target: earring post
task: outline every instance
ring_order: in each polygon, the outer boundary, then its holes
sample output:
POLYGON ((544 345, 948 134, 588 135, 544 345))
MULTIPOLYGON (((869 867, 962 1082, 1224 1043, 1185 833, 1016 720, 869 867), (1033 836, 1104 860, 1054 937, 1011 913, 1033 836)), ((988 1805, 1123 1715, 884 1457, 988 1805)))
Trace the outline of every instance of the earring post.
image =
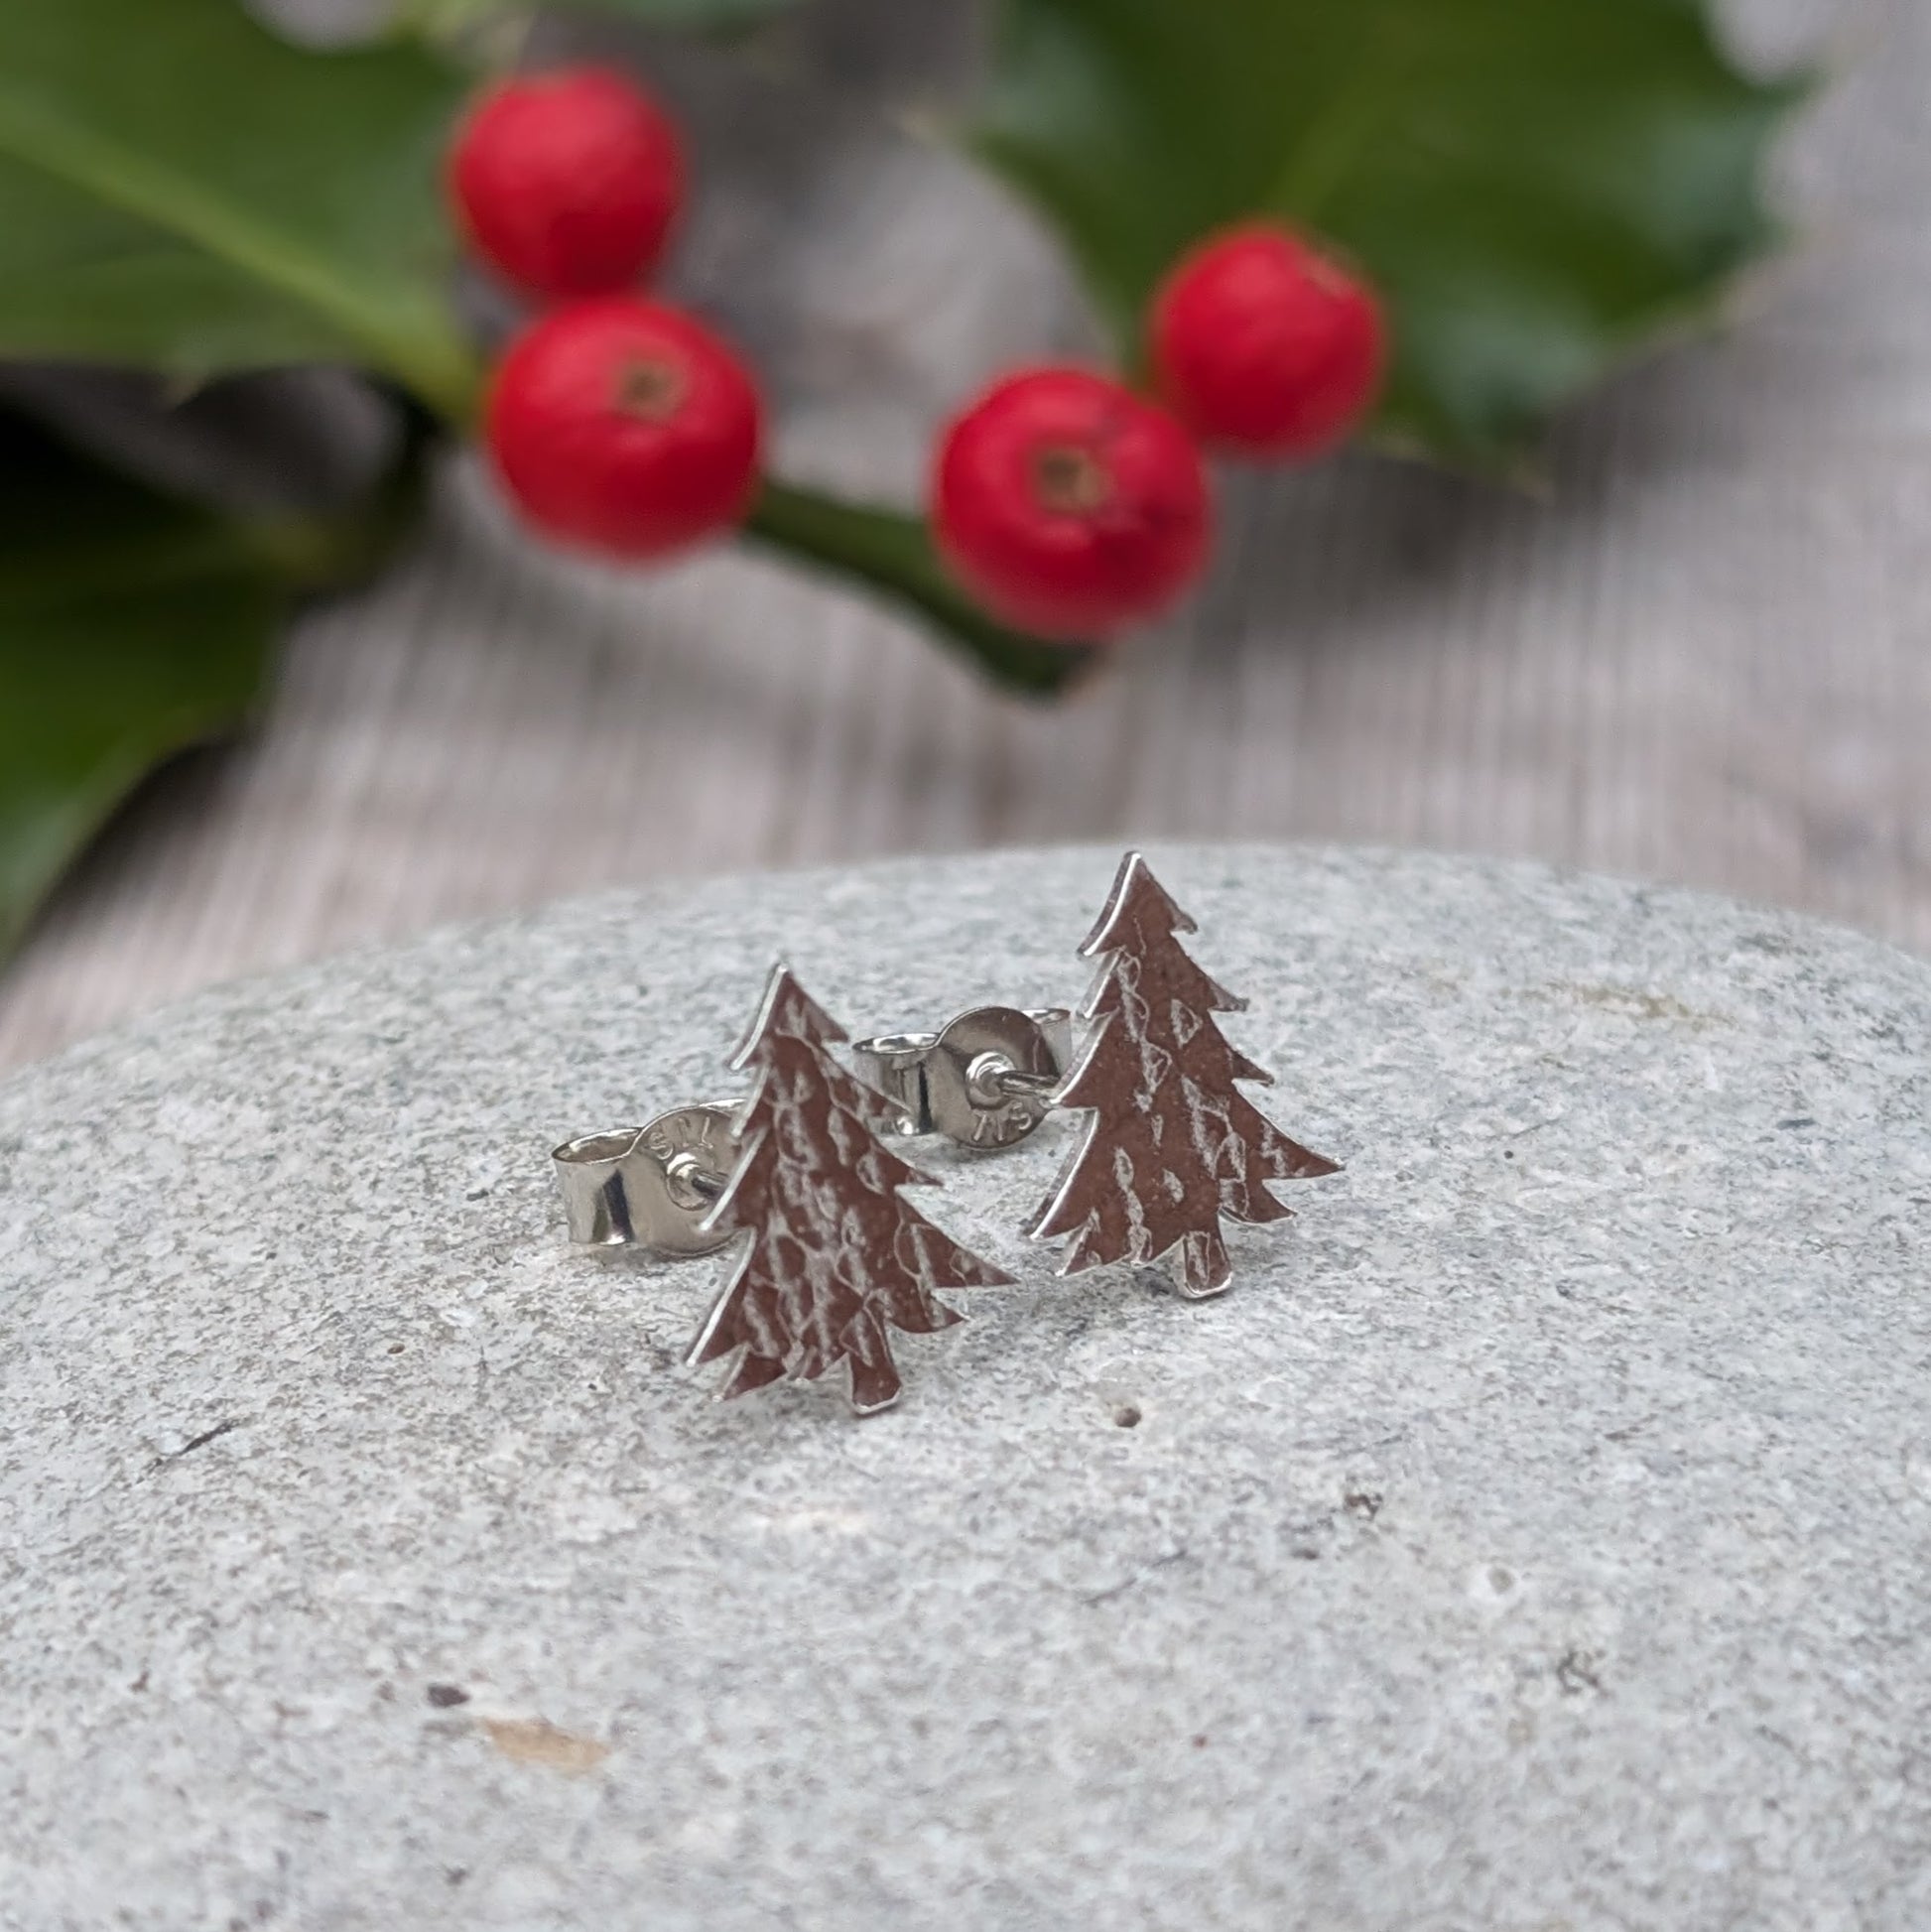
POLYGON ((987 1005, 957 1014, 940 1032, 906 1031, 857 1042, 852 1049, 854 1071, 900 1108, 900 1131, 911 1137, 939 1132, 960 1145, 986 1153, 1016 1146, 1043 1123, 1072 1059, 1072 1014, 1065 1008, 1020 1009, 987 1005))

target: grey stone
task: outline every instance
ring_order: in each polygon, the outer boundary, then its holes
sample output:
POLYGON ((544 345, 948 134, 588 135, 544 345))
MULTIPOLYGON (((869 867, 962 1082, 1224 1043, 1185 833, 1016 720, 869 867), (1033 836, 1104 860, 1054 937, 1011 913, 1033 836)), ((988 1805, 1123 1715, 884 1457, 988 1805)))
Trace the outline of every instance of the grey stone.
POLYGON ((1195 955, 1254 1003, 1227 1030, 1280 1077, 1269 1110, 1348 1173, 1291 1191, 1297 1221, 1237 1235, 1234 1291, 1188 1306, 1155 1274, 1104 1270, 1061 1284, 1017 1229, 1050 1181, 1071 1125, 994 1160, 926 1149, 948 1189, 920 1205, 1024 1280, 967 1296, 964 1328, 902 1342, 906 1402, 862 1423, 824 1385, 720 1405, 679 1357, 728 1260, 612 1266, 565 1249, 545 1159, 553 1140, 731 1088, 720 1068, 776 952, 850 1025, 930 1024, 968 1000, 1068 998, 1086 977, 1073 956, 1117 854, 1082 850, 717 882, 593 901, 209 994, 18 1077, 0 1107, 0 1926, 52 1928, 897 1928, 1914 1929, 1930 1924, 1931 1281, 1919 1245, 1931 1193, 1931 968, 1860 937, 1701 897, 1465 860, 1232 848, 1151 854, 1202 928, 1195 955))

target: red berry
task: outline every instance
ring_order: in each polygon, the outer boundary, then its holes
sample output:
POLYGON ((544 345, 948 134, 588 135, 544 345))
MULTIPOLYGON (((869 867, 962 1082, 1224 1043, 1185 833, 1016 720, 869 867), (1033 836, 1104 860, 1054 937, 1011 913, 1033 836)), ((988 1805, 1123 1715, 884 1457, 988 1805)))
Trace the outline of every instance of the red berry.
POLYGON ((989 610, 1005 621, 1059 639, 1096 639, 1165 611, 1202 574, 1211 548, 1212 503, 1202 460, 1190 437, 1167 412, 1101 375, 1071 368, 1041 368, 999 380, 949 426, 938 454, 934 520, 941 549, 956 573, 989 610))
POLYGON ((501 83, 478 100, 457 135, 451 157, 450 182, 459 214, 477 250, 510 282, 535 295, 563 298, 612 293, 632 286, 657 263, 683 199, 684 170, 677 133, 660 108, 632 80, 611 69, 579 67, 501 83))
POLYGON ((1152 351, 1161 391, 1177 413, 1208 445, 1258 457, 1309 458, 1345 440, 1365 414, 1378 391, 1386 362, 1387 331, 1373 291, 1303 240, 1276 224, 1245 224, 1209 239, 1179 262, 1155 298, 1152 321, 1152 351))
POLYGON ((486 410, 485 441, 507 489, 529 521, 557 539, 629 560, 660 557, 733 525, 743 517, 757 491, 762 411, 755 384, 731 350, 694 319, 667 306, 631 297, 608 297, 563 307, 532 325, 513 343, 496 373, 486 410))

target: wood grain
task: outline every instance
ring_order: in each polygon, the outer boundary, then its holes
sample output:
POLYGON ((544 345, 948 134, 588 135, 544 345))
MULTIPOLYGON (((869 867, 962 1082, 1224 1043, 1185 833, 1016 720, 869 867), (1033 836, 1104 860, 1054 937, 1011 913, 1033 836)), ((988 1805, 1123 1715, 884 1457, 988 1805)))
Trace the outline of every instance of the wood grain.
MULTIPOLYGON (((1931 153, 1920 119, 1931 81, 1931 12, 1911 0, 1756 0, 1734 11, 1739 43, 1768 64, 1825 48, 1843 75, 1787 154, 1788 195, 1810 239, 1752 298, 1732 333, 1627 376, 1564 426, 1543 495, 1511 495, 1369 457, 1225 491, 1225 559, 1215 587, 1183 623, 1135 643, 1101 687, 1059 710, 994 698, 889 615, 772 565, 724 552, 654 579, 629 579, 543 555, 513 536, 470 467, 450 471, 424 547, 380 584, 298 623, 275 705, 246 745, 189 761, 149 788, 59 898, 0 989, 0 1064, 16 1063, 204 982, 446 922, 655 876, 994 843, 1167 836, 1368 840, 1521 853, 1796 904, 1931 947, 1931 153)), ((682 278, 755 353, 783 403, 782 454, 790 469, 848 487, 911 496, 932 426, 968 384, 998 366, 1085 340, 1079 309, 1047 245, 1021 214, 955 159, 897 129, 885 103, 942 97, 971 62, 966 9, 859 0, 823 8, 763 58, 653 48, 652 68, 702 130, 707 187, 682 278)))

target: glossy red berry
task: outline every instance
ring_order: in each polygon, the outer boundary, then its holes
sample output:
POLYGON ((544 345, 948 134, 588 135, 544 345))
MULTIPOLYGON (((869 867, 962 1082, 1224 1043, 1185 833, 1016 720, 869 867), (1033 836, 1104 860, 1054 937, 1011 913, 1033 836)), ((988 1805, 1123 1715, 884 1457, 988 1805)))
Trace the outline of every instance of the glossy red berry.
POLYGON ((1199 578, 1212 546, 1212 501, 1202 459, 1191 438, 1165 410, 1103 376, 1074 368, 1041 368, 999 380, 951 424, 939 449, 933 517, 940 547, 955 573, 988 610, 1006 622, 1062 640, 1094 640, 1161 614, 1199 578))
POLYGON ((629 77, 608 68, 579 67, 506 81, 480 98, 458 132, 451 157, 449 182, 463 224, 477 251, 511 283, 534 295, 565 298, 613 293, 633 286, 660 258, 684 195, 684 169, 677 132, 659 107, 629 77))
POLYGON ((1152 352, 1161 394, 1203 442, 1230 452, 1273 459, 1309 458, 1329 451, 1358 425, 1378 393, 1387 357, 1387 332, 1379 303, 1370 288, 1307 242, 1275 223, 1253 223, 1215 235, 1181 260, 1157 295, 1152 316, 1152 352))
POLYGON ((615 558, 657 558, 737 524, 758 488, 762 411, 756 386, 733 352, 701 323, 676 309, 638 298, 608 297, 564 307, 534 323, 514 342, 497 370, 486 411, 485 440, 495 467, 526 519, 554 538, 615 558))

